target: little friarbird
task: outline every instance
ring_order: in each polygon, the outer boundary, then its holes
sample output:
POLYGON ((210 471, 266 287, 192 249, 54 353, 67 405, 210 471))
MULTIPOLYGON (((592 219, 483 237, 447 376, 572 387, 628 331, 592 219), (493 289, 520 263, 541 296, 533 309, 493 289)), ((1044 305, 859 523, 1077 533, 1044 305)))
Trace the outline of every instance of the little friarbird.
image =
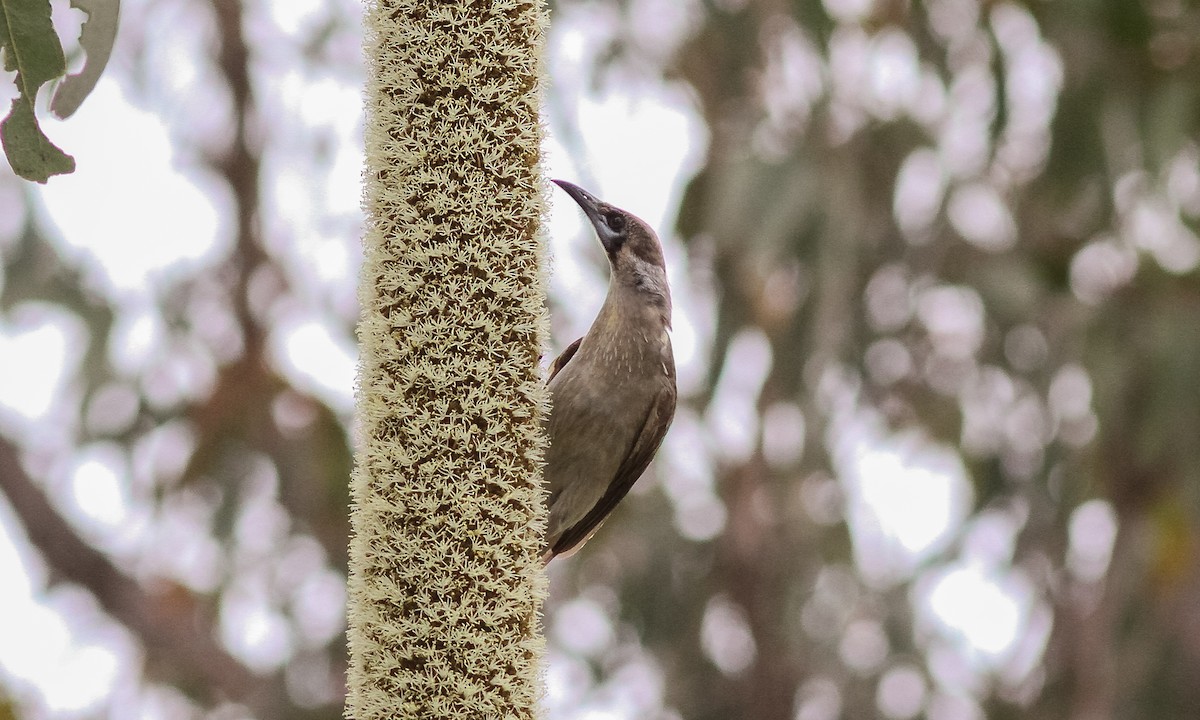
POLYGON ((543 562, 572 553, 587 541, 644 472, 662 442, 674 416, 677 395, 674 359, 669 334, 672 307, 662 248, 654 231, 641 218, 604 202, 572 183, 554 180, 585 212, 607 254, 611 272, 607 297, 588 332, 565 349, 550 367, 549 387, 552 405, 547 422, 550 444, 546 454, 545 476, 549 492, 549 516, 543 562))

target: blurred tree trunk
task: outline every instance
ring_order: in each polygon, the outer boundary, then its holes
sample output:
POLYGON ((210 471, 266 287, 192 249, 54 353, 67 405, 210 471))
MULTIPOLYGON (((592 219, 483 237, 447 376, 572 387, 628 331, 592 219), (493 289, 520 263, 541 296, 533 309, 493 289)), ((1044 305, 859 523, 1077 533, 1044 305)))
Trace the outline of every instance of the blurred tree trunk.
POLYGON ((362 354, 358 398, 360 446, 353 478, 349 594, 349 718, 532 718, 536 714, 543 643, 538 625, 545 580, 538 557, 544 519, 539 467, 544 441, 540 422, 547 400, 538 365, 545 323, 540 231, 543 207, 540 162, 539 90, 544 11, 538 2, 507 0, 463 4, 424 0, 390 0, 371 4, 367 11, 366 201, 368 213, 359 333, 362 354))

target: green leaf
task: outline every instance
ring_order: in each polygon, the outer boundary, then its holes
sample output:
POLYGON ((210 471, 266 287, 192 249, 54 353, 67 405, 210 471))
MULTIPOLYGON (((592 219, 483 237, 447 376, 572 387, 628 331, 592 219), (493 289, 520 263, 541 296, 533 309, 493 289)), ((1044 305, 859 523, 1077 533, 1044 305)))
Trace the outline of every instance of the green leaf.
POLYGON ((52 144, 38 126, 34 105, 40 85, 65 73, 65 60, 60 42, 53 29, 49 0, 0 0, 0 46, 5 52, 5 70, 17 71, 16 84, 20 95, 13 101, 9 115, 0 125, 0 141, 14 171, 23 178, 43 183, 52 175, 72 172, 75 166, 74 159, 52 144))
POLYGON ((79 42, 86 55, 85 65, 78 73, 67 76, 55 90, 50 109, 58 118, 66 118, 75 112, 97 83, 110 57, 117 31, 120 5, 120 0, 71 0, 71 6, 87 12, 88 18, 82 26, 79 42))

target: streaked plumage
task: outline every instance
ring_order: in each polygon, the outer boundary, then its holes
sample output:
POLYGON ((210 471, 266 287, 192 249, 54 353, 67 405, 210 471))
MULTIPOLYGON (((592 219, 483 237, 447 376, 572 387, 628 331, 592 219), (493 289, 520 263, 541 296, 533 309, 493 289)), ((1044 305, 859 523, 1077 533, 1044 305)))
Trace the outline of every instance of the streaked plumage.
POLYGON ((599 200, 571 183, 555 180, 585 211, 606 250, 612 271, 607 298, 587 334, 567 347, 551 366, 549 385, 553 404, 547 423, 550 440, 545 475, 549 490, 549 520, 544 561, 573 552, 587 541, 645 470, 660 445, 673 418, 676 402, 675 368, 670 340, 671 302, 661 247, 653 230, 636 216, 599 200))

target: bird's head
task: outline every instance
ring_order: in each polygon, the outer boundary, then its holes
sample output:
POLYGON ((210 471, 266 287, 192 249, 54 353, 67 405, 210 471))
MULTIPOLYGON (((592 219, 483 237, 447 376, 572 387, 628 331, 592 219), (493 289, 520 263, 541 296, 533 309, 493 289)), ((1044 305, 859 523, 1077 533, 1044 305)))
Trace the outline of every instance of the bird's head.
POLYGON ((562 180, 554 180, 584 211, 594 228, 607 254, 613 273, 613 280, 622 286, 659 300, 669 308, 670 296, 661 245, 655 233, 647 223, 631 213, 600 200, 578 186, 562 180))

